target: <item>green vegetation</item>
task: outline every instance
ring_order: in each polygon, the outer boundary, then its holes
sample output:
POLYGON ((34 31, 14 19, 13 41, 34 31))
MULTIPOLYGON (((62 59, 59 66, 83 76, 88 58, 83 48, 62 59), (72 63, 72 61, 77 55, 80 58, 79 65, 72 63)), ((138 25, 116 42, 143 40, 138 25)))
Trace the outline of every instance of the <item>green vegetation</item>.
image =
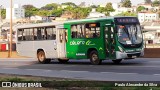
POLYGON ((59 5, 55 3, 50 3, 52 4, 48 4, 42 7, 41 6, 41 10, 56 10, 57 9, 59 5))
POLYGON ((146 9, 145 8, 144 6, 140 6, 137 8, 137 12, 139 12, 146 9))
POLYGON ((32 5, 23 5, 23 7, 25 10, 25 17, 29 17, 33 16, 37 14, 38 11, 39 13, 39 9, 35 7, 32 5))
POLYGON ((112 3, 108 2, 110 3, 107 3, 105 7, 102 7, 98 6, 96 10, 101 13, 105 13, 106 16, 109 16, 109 13, 115 11, 112 6, 112 3))
POLYGON ((132 4, 130 0, 123 0, 123 2, 121 2, 123 7, 125 7, 129 8, 133 5, 132 4))
MULTIPOLYGON (((67 2, 60 4, 54 3, 50 3, 43 6, 39 8, 38 8, 34 6, 29 4, 27 5, 23 5, 23 7, 25 10, 25 17, 31 18, 29 17, 37 15, 42 16, 55 16, 59 17, 66 12, 70 13, 72 15, 73 19, 79 19, 86 18, 91 11, 92 8, 96 8, 96 11, 102 13, 104 13, 108 17, 110 12, 114 12, 115 10, 113 8, 112 3, 106 3, 106 6, 104 7, 100 7, 100 4, 99 6, 93 5, 92 5, 88 7, 81 7, 72 2, 67 2)), ((131 0, 123 0, 123 2, 121 2, 121 5, 124 7, 130 8, 132 5, 131 0)), ((123 13, 117 15, 128 16, 136 16, 136 14, 127 12, 123 12, 123 13)), ((156 1, 153 1, 153 6, 159 6, 160 4, 158 0, 154 0, 156 1)), ((5 19, 6 14, 5 9, 2 9, 1 14, 2 12, 2 18, 5 19)), ((142 6, 140 6, 137 8, 137 12, 145 10, 146 9, 142 6)), ((151 0, 145 0, 146 3, 150 3, 151 2, 152 4, 151 0)), ((85 2, 82 3, 85 4, 85 2)))
POLYGON ((44 16, 52 16, 50 15, 58 16, 58 17, 62 15, 64 12, 68 12, 68 13, 72 14, 73 18, 75 19, 79 19, 86 18, 91 11, 92 8, 96 8, 97 12, 104 13, 105 13, 106 16, 109 16, 109 13, 115 11, 112 6, 112 3, 107 3, 105 7, 101 7, 99 6, 93 5, 89 7, 81 7, 75 4, 76 3, 69 2, 65 2, 67 3, 62 3, 61 5, 54 3, 48 4, 40 8, 36 8, 35 6, 31 5, 23 5, 23 6, 25 9, 25 15, 26 17, 30 17, 35 15, 44 16))
POLYGON ((6 15, 6 9, 2 9, 1 12, 2 19, 5 19, 6 15))
POLYGON ((158 0, 154 0, 152 3, 153 6, 159 6, 160 5, 160 1, 158 0))

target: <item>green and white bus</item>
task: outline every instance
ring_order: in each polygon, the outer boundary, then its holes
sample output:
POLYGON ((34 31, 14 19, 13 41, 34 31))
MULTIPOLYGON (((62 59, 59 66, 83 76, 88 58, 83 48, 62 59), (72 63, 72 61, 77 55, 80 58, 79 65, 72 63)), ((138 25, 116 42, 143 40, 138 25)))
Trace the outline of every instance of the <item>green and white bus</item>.
POLYGON ((35 24, 31 25, 26 25, 18 26, 17 29, 17 51, 20 55, 32 57, 37 57, 39 62, 42 63, 48 63, 53 59, 58 59, 60 63, 61 62, 68 62, 69 59, 79 60, 80 59, 90 59, 91 64, 101 64, 102 61, 107 59, 111 60, 115 63, 119 63, 124 59, 131 59, 142 56, 144 55, 143 42, 143 38, 140 24, 137 18, 138 17, 107 17, 105 18, 96 18, 86 19, 67 21, 59 23, 58 22, 50 23, 35 24))

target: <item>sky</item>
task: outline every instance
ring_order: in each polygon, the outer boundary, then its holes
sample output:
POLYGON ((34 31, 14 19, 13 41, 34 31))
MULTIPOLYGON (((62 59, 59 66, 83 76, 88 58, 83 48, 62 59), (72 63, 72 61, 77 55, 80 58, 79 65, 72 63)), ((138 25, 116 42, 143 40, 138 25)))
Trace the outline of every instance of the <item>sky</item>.
MULTIPOLYGON (((100 4, 109 3, 107 2, 117 3, 121 1, 122 0, 12 0, 13 2, 13 4, 18 4, 23 5, 30 4, 34 5, 34 6, 39 8, 46 5, 46 4, 51 3, 59 3, 60 4, 66 2, 72 2, 78 5, 79 4, 82 2, 86 2, 86 4, 92 4, 92 3, 97 5, 100 4)), ((4 8, 9 7, 10 7, 10 0, 0 0, 0 7, 2 5, 4 8)), ((136 4, 141 3, 145 1, 143 0, 131 0, 131 1, 133 5, 138 5, 136 4)))

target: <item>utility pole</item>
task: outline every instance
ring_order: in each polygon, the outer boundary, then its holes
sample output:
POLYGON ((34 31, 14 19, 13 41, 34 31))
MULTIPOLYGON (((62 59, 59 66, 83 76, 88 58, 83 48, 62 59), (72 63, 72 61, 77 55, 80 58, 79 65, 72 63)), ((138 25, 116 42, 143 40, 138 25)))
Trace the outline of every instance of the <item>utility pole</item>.
POLYGON ((12 0, 10 0, 10 39, 9 42, 10 40, 9 48, 8 52, 9 51, 8 57, 10 58, 12 53, 12 7, 13 9, 12 4, 12 0))
MULTIPOLYGON (((1 24, 2 22, 2 14, 1 16, 2 12, 2 5, 0 5, 0 22, 1 24)), ((0 38, 1 39, 2 26, 0 23, 0 38)))
POLYGON ((2 12, 1 14, 2 10, 2 5, 0 5, 0 22, 2 22, 2 14, 1 16, 2 12))

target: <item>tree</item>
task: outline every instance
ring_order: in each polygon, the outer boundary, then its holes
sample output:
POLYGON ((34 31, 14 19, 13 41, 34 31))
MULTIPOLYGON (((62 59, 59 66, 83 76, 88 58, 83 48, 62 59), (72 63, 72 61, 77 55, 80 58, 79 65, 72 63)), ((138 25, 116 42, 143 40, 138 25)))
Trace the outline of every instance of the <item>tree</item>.
POLYGON ((25 10, 25 17, 30 17, 36 15, 36 13, 40 10, 32 5, 23 5, 23 7, 25 10))
POLYGON ((91 8, 83 8, 77 7, 77 8, 73 10, 73 18, 78 19, 86 18, 91 11, 91 8))
POLYGON ((96 5, 92 5, 89 7, 93 8, 97 8, 97 6, 96 5))
POLYGON ((153 2, 150 0, 144 0, 145 2, 145 4, 151 4, 153 2))
POLYGON ((101 13, 106 12, 105 7, 99 7, 101 6, 97 7, 96 11, 101 13))
POLYGON ((129 8, 133 5, 132 4, 130 0, 124 0, 122 3, 122 7, 126 7, 129 8))
POLYGON ((160 1, 158 0, 154 0, 152 3, 153 6, 159 6, 160 5, 160 1))
POLYGON ((68 6, 68 7, 64 9, 64 11, 72 14, 74 19, 79 19, 86 18, 89 13, 91 10, 91 8, 86 8, 76 7, 68 6))
POLYGON ((140 6, 137 8, 137 12, 139 12, 146 9, 145 8, 144 6, 140 6))
POLYGON ((62 5, 66 5, 74 7, 78 7, 77 6, 75 3, 71 2, 64 2, 66 3, 62 3, 62 5))
POLYGON ((50 4, 48 4, 42 7, 41 6, 41 10, 50 10, 57 9, 58 8, 58 4, 54 3, 50 4))
POLYGON ((51 15, 54 15, 58 17, 62 15, 63 11, 63 9, 55 9, 57 10, 52 10, 51 13, 51 15))
POLYGON ((47 10, 41 10, 39 11, 38 11, 36 15, 43 16, 47 16, 52 15, 50 14, 52 13, 47 10))
POLYGON ((109 16, 110 12, 116 11, 113 9, 112 3, 108 2, 110 3, 107 3, 105 7, 101 7, 99 6, 96 10, 101 13, 105 13, 106 16, 109 16))
POLYGON ((113 9, 112 3, 107 3, 105 7, 106 11, 107 11, 106 16, 109 16, 110 12, 116 11, 113 9))

